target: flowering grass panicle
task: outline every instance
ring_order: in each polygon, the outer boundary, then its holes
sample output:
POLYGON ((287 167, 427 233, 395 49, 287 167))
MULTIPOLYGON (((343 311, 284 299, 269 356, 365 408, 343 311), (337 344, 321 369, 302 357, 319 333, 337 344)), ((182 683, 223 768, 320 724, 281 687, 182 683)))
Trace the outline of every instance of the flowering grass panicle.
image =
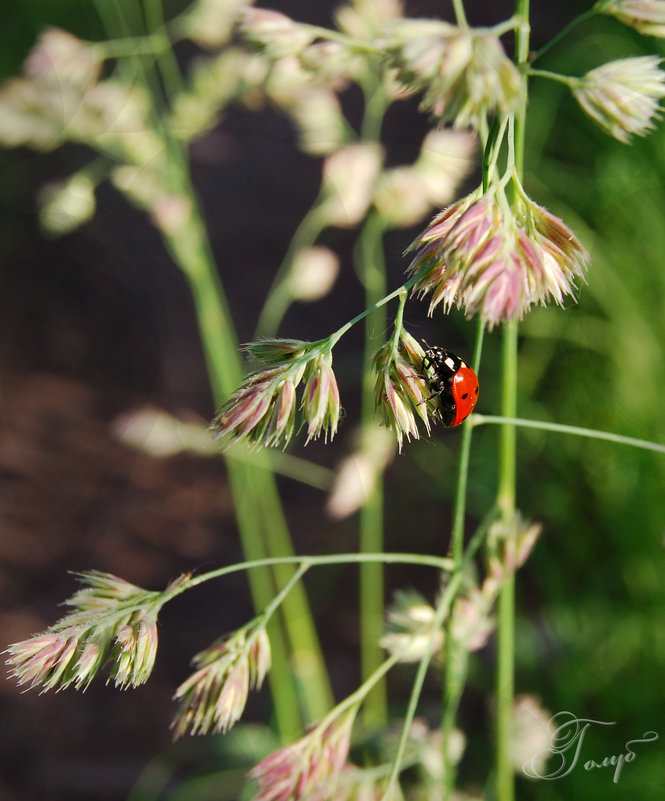
POLYGON ((621 142, 630 143, 632 136, 644 136, 654 129, 654 122, 661 114, 660 102, 665 96, 665 72, 659 68, 662 59, 657 56, 649 55, 611 61, 588 72, 573 85, 572 90, 576 99, 584 111, 603 129, 621 142))
POLYGON ((135 687, 147 681, 155 661, 158 643, 157 622, 156 615, 138 613, 132 622, 123 626, 117 632, 112 655, 115 659, 111 673, 115 686, 124 689, 130 687, 135 687))
POLYGON ((394 456, 395 450, 395 441, 389 431, 378 425, 364 425, 358 433, 355 445, 349 454, 340 463, 337 468, 326 507, 328 514, 335 519, 342 519, 358 511, 371 496, 381 475, 394 456))
POLYGON ((513 576, 516 570, 523 566, 537 541, 541 531, 541 525, 524 520, 519 513, 515 513, 511 521, 496 520, 490 527, 487 535, 488 545, 488 571, 479 587, 473 580, 463 593, 456 598, 451 616, 449 631, 450 635, 460 648, 468 652, 477 651, 486 644, 496 625, 493 613, 497 598, 506 580, 513 576))
POLYGON ((41 34, 36 44, 30 52, 24 63, 24 72, 29 79, 47 81, 54 90, 63 86, 79 86, 84 88, 97 80, 101 67, 101 62, 97 55, 94 47, 85 43, 69 32, 58 28, 49 28, 41 34))
POLYGON ((417 418, 423 423, 428 434, 431 427, 431 419, 437 416, 438 398, 432 397, 423 368, 424 351, 422 346, 403 328, 396 348, 391 340, 379 349, 373 358, 373 367, 376 373, 375 394, 375 403, 382 416, 382 423, 396 435, 400 452, 404 437, 418 439, 420 435, 417 418))
POLYGON ((307 443, 322 434, 331 440, 337 431, 341 410, 338 386, 332 367, 332 356, 325 344, 286 339, 267 339, 248 344, 245 349, 255 358, 264 363, 265 368, 250 374, 222 408, 212 424, 212 429, 225 447, 238 442, 246 442, 255 447, 287 445, 295 432, 298 408, 296 391, 301 382, 306 380, 300 409, 302 425, 308 425, 307 443))
POLYGON ((557 739, 557 726, 551 712, 544 709, 540 701, 536 696, 524 694, 516 697, 514 702, 510 738, 510 757, 516 771, 520 771, 525 775, 534 779, 542 779, 548 758, 553 755, 552 745, 557 739))
POLYGON ((94 48, 66 31, 52 27, 42 34, 24 63, 24 77, 10 79, 0 87, 0 141, 8 146, 27 145, 48 151, 62 144, 69 130, 78 132, 80 120, 86 116, 85 102, 91 89, 96 85, 102 62, 94 48))
POLYGON ((339 273, 339 258, 333 250, 323 246, 316 245, 299 251, 294 256, 288 278, 288 289, 292 298, 301 302, 310 302, 321 299, 330 291, 339 273))
POLYGON ((477 137, 470 132, 447 129, 436 129, 429 132, 424 138, 419 155, 414 165, 414 169, 426 186, 428 198, 434 207, 440 208, 449 203, 457 196, 460 183, 467 178, 476 166, 476 157, 478 146, 477 137))
POLYGON ((352 49, 344 43, 328 40, 314 42, 303 49, 298 55, 299 62, 303 69, 312 75, 314 81, 327 85, 342 88, 346 87, 349 77, 363 71, 364 65, 362 60, 358 55, 353 53, 352 49))
POLYGON ((295 372, 286 368, 273 368, 252 376, 234 393, 212 424, 212 429, 222 440, 223 444, 232 444, 245 441, 257 447, 287 445, 293 434, 295 421, 296 399, 296 387, 302 376, 302 368, 295 372))
POLYGON ((347 762, 352 728, 358 707, 354 707, 329 720, 323 721, 294 743, 279 749, 265 758, 252 769, 249 775, 258 782, 258 790, 253 801, 323 801, 334 797, 338 779, 347 762))
POLYGON ((307 436, 306 443, 317 438, 323 433, 325 440, 332 439, 336 434, 341 411, 340 398, 337 382, 332 367, 332 355, 328 353, 317 357, 308 364, 306 381, 302 403, 303 415, 307 425, 307 436))
POLYGON ((401 662, 410 662, 419 661, 425 654, 439 650, 443 644, 443 630, 434 628, 436 610, 415 590, 397 592, 393 603, 387 613, 386 627, 379 644, 390 653, 398 655, 401 662))
POLYGON ((222 46, 231 36, 241 10, 247 6, 247 0, 196 0, 185 15, 181 19, 182 32, 203 48, 213 49, 222 46))
POLYGON ((180 707, 172 723, 175 739, 189 731, 192 735, 225 732, 239 720, 244 710, 250 689, 260 688, 270 667, 271 655, 269 638, 263 626, 253 627, 249 625, 194 656, 193 665, 198 668, 176 691, 174 698, 180 702, 180 707))
POLYGON ((478 190, 442 211, 409 248, 417 252, 408 269, 408 274, 417 277, 412 290, 421 297, 431 293, 429 315, 441 303, 446 312, 454 305, 463 309, 469 317, 477 313, 490 329, 497 324, 522 317, 534 303, 546 304, 550 299, 563 306, 564 297, 574 293, 576 277, 583 277, 590 257, 570 229, 557 217, 533 202, 522 192, 511 208, 501 188, 491 188, 484 194, 478 190))
POLYGON ((489 575, 498 581, 502 580, 504 576, 511 575, 525 563, 543 530, 541 524, 528 521, 517 511, 510 522, 497 521, 491 525, 488 534, 488 559, 489 575))
POLYGON ((316 35, 311 29, 294 21, 283 13, 268 9, 247 7, 242 10, 240 16, 239 31, 249 44, 264 51, 272 58, 279 58, 296 54, 300 52, 313 41, 316 35))
POLYGON ((45 691, 55 688, 63 689, 72 685, 77 689, 86 689, 104 663, 110 662, 110 678, 118 688, 136 687, 147 680, 154 664, 158 643, 157 616, 168 595, 183 579, 176 579, 164 593, 147 591, 113 575, 97 571, 79 574, 79 579, 85 586, 64 603, 76 610, 63 618, 44 632, 27 640, 10 645, 6 652, 10 655, 7 662, 20 685, 27 684, 29 688, 40 686, 45 691))
POLYGON ((351 37, 362 40, 370 40, 380 35, 384 30, 387 24, 394 20, 401 19, 404 13, 403 0, 353 0, 353 3, 342 4, 336 9, 334 14, 337 25, 345 33, 351 37))
POLYGON ((460 183, 472 170, 475 165, 476 137, 468 131, 445 129, 430 131, 424 139, 417 159, 411 164, 382 169, 375 182, 372 200, 384 223, 392 227, 405 227, 415 225, 435 208, 439 208, 456 197, 460 183))
POLYGON ((370 206, 375 182, 381 169, 382 157, 380 149, 372 144, 361 143, 346 145, 327 157, 323 166, 322 196, 324 201, 320 212, 328 225, 345 228, 355 226, 362 220, 370 206))
POLYGON ((518 70, 507 56, 499 39, 488 32, 457 27, 437 20, 413 19, 397 21, 390 26, 385 41, 385 47, 391 63, 397 70, 398 76, 409 89, 424 92, 420 107, 431 112, 443 121, 451 120, 456 128, 472 127, 477 130, 488 115, 499 113, 506 115, 516 113, 525 101, 524 85, 518 70))
POLYGON ((474 586, 470 587, 463 596, 456 599, 452 612, 449 630, 450 636, 463 651, 470 652, 480 650, 486 643, 493 631, 496 624, 492 614, 493 608, 500 585, 495 582, 485 581, 481 588, 474 586))
POLYGON ((68 233, 91 219, 96 212, 95 185, 85 173, 79 172, 64 181, 53 182, 47 185, 41 190, 39 198, 39 218, 42 229, 47 233, 57 236, 68 233))
POLYGON ((612 16, 643 34, 661 38, 665 38, 665 0, 601 0, 593 7, 596 12, 612 16))

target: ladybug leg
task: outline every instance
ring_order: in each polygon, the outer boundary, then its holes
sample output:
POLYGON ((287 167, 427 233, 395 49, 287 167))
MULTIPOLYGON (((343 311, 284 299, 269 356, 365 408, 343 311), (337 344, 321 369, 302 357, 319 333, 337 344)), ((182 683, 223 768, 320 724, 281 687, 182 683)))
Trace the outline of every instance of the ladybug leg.
MULTIPOLYGON (((419 402, 417 405, 421 405, 436 397, 440 397, 446 388, 439 381, 439 385, 436 391, 433 391, 431 395, 419 402)), ((434 366, 430 358, 426 354, 422 361, 422 368, 421 373, 425 374, 427 380, 426 371, 434 366)), ((432 391, 432 387, 430 386, 430 391, 432 391)))
POLYGON ((441 396, 443 391, 442 389, 441 389, 420 401, 417 405, 421 405, 433 399, 441 396))

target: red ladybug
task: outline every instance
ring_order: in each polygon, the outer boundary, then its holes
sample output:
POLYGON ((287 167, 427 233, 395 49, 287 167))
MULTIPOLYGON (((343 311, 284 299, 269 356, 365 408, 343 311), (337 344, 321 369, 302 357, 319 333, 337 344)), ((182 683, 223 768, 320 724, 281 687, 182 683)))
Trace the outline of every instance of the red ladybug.
POLYGON ((463 360, 442 347, 430 346, 425 342, 426 348, 423 360, 423 371, 433 397, 439 397, 439 413, 444 426, 450 428, 460 425, 474 409, 479 393, 479 383, 475 372, 463 360))

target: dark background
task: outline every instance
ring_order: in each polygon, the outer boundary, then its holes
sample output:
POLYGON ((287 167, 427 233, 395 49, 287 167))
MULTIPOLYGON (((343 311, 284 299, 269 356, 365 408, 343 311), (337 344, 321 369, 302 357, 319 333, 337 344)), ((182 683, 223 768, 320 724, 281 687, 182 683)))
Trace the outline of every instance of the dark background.
MULTIPOLYGON (((60 615, 57 605, 75 590, 71 571, 98 568, 155 589, 186 569, 201 571, 242 558, 222 461, 182 454, 161 460, 133 450, 115 440, 109 426, 118 415, 147 404, 206 422, 214 413, 187 286, 150 224, 107 185, 98 192, 98 214, 83 229, 57 240, 42 236, 35 215, 37 191, 49 180, 68 175, 88 160, 86 152, 69 145, 46 155, 22 149, 0 152, 0 505, 0 647, 42 630, 60 615)), ((624 742, 652 728, 662 740, 646 745, 615 786, 607 772, 577 770, 559 782, 519 782, 519 798, 659 798, 665 785, 663 677, 665 654, 662 538, 665 527, 663 456, 595 442, 531 432, 520 434, 519 505, 526 515, 543 521, 546 533, 518 581, 517 692, 536 693, 547 709, 617 723, 594 736, 587 759, 623 752, 624 742)), ((524 324, 520 363, 520 415, 611 430, 663 442, 665 280, 662 210, 665 206, 663 132, 626 149, 592 127, 559 86, 533 83, 526 185, 533 197, 564 217, 593 252, 594 263, 577 307, 534 312, 524 324)), ((170 745, 171 694, 187 673, 190 656, 252 614, 245 579, 235 576, 188 593, 160 615, 160 653, 148 685, 122 694, 100 681, 81 693, 20 694, 11 679, 0 682, 0 800, 111 801, 127 798, 139 776, 151 770, 169 789, 131 798, 233 798, 232 790, 200 778, 224 766, 222 737, 170 745)), ((259 308, 295 228, 319 190, 320 161, 297 152, 291 124, 274 112, 233 110, 219 129, 193 144, 192 167, 241 342, 251 338, 259 308)), ((438 553, 445 550, 458 437, 438 430, 431 441, 409 445, 387 472, 386 548, 438 553)), ((358 684, 355 586, 332 569, 317 573, 309 592, 338 698, 358 684)), ((73 0, 4 4, 0 77, 15 74, 40 30, 60 25, 89 40, 104 35, 91 4, 73 0)), ((292 307, 280 333, 307 339, 324 336, 360 310, 363 298, 349 262, 354 233, 336 231, 324 238, 342 254, 342 273, 332 294, 318 303, 292 307)), ((324 494, 282 478, 280 486, 298 552, 356 549, 355 519, 334 524, 323 514, 324 494)), ((490 744, 493 649, 491 645, 475 658, 460 720, 470 740, 462 782, 477 788, 486 779, 490 744)), ((644 40, 609 20, 595 21, 574 37, 568 54, 557 48, 543 65, 576 75, 609 58, 660 51, 657 40, 644 40)), ((349 449, 357 413, 362 342, 352 334, 335 352, 347 419, 333 447, 296 445, 295 452, 332 468, 349 449)), ((469 509, 477 520, 493 501, 497 433, 487 427, 474 435, 469 509)), ((392 111, 384 127, 389 164, 411 161, 428 123, 411 102, 392 111)), ((472 347, 474 325, 460 318, 427 320, 423 304, 411 303, 406 311, 410 331, 465 353, 472 347)), ((587 4, 533 3, 533 46, 537 48, 587 4)), ((500 336, 493 334, 485 345, 480 412, 498 413, 500 336)), ((390 234, 386 242, 390 288, 402 282, 403 250, 416 230, 390 234)), ((280 3, 278 8, 301 20, 329 24, 331 3, 280 3)), ((412 584, 431 595, 435 588, 431 574, 390 568, 389 589, 412 584)), ((488 24, 507 17, 513 9, 478 2, 468 5, 470 20, 488 24)), ((267 720, 267 693, 250 698, 248 720, 267 720)), ((407 3, 410 15, 448 14, 438 3, 407 3)), ((411 679, 406 671, 392 681, 397 714, 411 679)), ((351 92, 344 102, 357 122, 358 98, 351 92)), ((438 689, 432 681, 426 706, 437 704, 438 689)), ((252 739, 241 731, 227 742, 252 739)))

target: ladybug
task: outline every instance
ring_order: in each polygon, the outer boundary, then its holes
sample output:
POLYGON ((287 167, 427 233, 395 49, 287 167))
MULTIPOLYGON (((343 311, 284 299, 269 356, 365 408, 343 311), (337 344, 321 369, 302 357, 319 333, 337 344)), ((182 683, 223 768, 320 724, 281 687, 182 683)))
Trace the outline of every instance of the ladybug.
POLYGON ((476 373, 463 360, 442 347, 432 346, 424 342, 426 347, 422 365, 427 383, 432 394, 430 398, 439 397, 439 413, 444 426, 450 428, 458 426, 470 415, 476 404, 479 392, 479 383, 476 373))

